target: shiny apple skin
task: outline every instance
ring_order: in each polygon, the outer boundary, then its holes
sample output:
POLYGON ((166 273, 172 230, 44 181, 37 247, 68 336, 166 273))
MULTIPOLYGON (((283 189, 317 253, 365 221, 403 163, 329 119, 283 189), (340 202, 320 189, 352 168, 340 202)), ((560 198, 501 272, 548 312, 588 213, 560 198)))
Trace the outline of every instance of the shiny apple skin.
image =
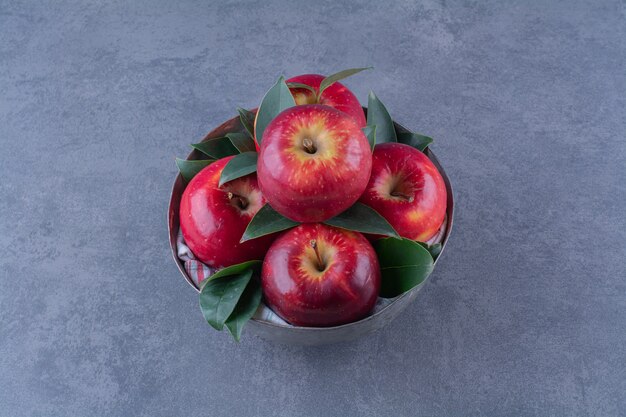
POLYGON ((212 267, 220 268, 250 260, 262 260, 275 235, 267 236, 241 243, 239 242, 248 224, 254 215, 266 202, 259 188, 255 173, 233 180, 219 187, 218 185, 221 172, 232 156, 216 161, 199 172, 190 182, 183 193, 180 205, 180 225, 185 241, 198 260, 212 267), (229 192, 245 197, 249 201, 246 210, 240 209, 236 202, 228 197, 229 192))
POLYGON ((445 217, 447 204, 447 195, 444 180, 435 166, 425 154, 408 145, 397 143, 384 143, 375 146, 373 154, 373 162, 372 173, 366 190, 360 199, 361 202, 371 207, 384 217, 402 237, 419 241, 426 241, 437 233, 445 217), (391 196, 394 190, 400 193, 404 196, 391 196), (412 198, 410 202, 406 197, 412 198))
POLYGON ((373 308, 376 302, 380 287, 380 269, 376 253, 365 237, 359 233, 315 223, 316 224, 303 224, 282 234, 270 248, 265 258, 262 269, 262 286, 265 300, 272 310, 289 323, 299 326, 320 327, 340 325, 358 320, 366 316, 373 308), (326 264, 326 268, 322 273, 317 269, 316 256, 311 244, 312 239, 317 243, 319 252, 326 264))
MULTIPOLYGON (((366 118, 362 106, 354 94, 349 89, 339 82, 335 82, 323 91, 320 97, 318 104, 327 105, 348 114, 360 128, 366 127, 366 118)), ((289 78, 286 83, 294 82, 309 85, 319 92, 319 87, 325 76, 317 74, 306 74, 289 78)), ((292 88, 291 91, 297 105, 310 104, 315 104, 315 98, 313 93, 307 89, 297 88, 292 88)))
POLYGON ((345 114, 331 107, 320 105, 303 105, 290 108, 279 114, 266 128, 258 159, 257 172, 260 187, 265 197, 273 208, 286 217, 299 222, 320 222, 328 219, 347 209, 356 202, 367 186, 372 164, 372 153, 367 139, 360 128, 345 114), (305 138, 313 139, 317 150, 314 154, 307 153, 303 145, 305 138))

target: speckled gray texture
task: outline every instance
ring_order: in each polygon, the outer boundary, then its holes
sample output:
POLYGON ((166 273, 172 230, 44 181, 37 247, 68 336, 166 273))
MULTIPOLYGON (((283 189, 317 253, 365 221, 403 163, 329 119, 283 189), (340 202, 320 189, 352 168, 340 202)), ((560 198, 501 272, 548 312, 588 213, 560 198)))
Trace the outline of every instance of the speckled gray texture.
POLYGON ((0 17, 0 416, 285 416, 626 415, 626 19, 624 1, 577 1, 307 2, 75 1, 1 2, 0 17), (279 74, 332 71, 364 64, 376 68, 346 82, 364 103, 369 89, 374 89, 400 123, 436 137, 434 148, 456 187, 457 222, 445 256, 417 300, 387 328, 355 343, 315 348, 285 347, 246 336, 240 345, 204 324, 195 293, 179 275, 169 255, 165 215, 176 155, 186 155, 189 144, 234 114, 236 106, 253 107, 279 74))

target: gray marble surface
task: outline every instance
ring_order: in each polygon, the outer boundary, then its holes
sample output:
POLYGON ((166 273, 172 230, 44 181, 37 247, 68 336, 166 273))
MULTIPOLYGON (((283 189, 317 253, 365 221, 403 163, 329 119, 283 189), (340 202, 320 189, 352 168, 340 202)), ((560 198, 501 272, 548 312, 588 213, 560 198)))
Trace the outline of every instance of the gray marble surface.
POLYGON ((626 10, 624 1, 423 1, 214 2, 200 1, 2 1, 0 12, 0 416, 414 416, 499 415, 626 416, 626 10), (417 301, 389 326, 363 340, 315 349, 274 345, 249 335, 239 344, 209 328, 199 312, 196 293, 181 279, 167 251, 166 209, 170 185, 175 174, 174 156, 185 156, 190 144, 233 114, 237 106, 254 107, 279 74, 324 73, 365 64, 376 68, 346 82, 364 103, 369 89, 374 89, 400 123, 436 138, 435 150, 452 179, 457 197, 457 222, 446 253, 417 301))

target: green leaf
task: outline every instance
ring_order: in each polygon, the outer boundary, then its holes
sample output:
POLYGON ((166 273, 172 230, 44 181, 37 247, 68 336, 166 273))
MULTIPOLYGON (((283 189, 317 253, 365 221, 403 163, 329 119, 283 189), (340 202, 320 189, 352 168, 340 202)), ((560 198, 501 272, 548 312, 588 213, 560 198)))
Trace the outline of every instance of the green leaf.
POLYGON ((229 266, 219 270, 212 275, 206 280, 202 282, 202 285, 206 285, 206 283, 215 279, 231 275, 236 275, 241 273, 248 269, 255 271, 259 270, 263 262, 259 260, 252 260, 241 263, 229 266))
POLYGON ((255 113, 245 109, 241 108, 237 108, 239 115, 240 121, 244 128, 247 132, 249 134, 250 138, 254 138, 254 125, 255 113))
POLYGON ((436 260, 440 253, 442 248, 442 244, 440 243, 436 243, 432 245, 429 245, 424 242, 419 242, 418 240, 417 243, 426 249, 431 255, 434 261, 435 260, 436 260))
POLYGON ((256 148, 253 139, 249 136, 245 134, 241 133, 227 133, 226 136, 230 141, 235 148, 241 153, 246 152, 256 152, 256 148))
POLYGON ((258 154, 255 152, 244 152, 233 157, 225 166, 222 171, 219 182, 219 186, 221 186, 227 182, 247 175, 256 171, 258 154))
POLYGON ((234 310, 236 305, 249 282, 253 273, 253 269, 248 269, 238 274, 211 280, 204 285, 200 293, 200 307, 206 320, 211 326, 217 330, 222 330, 225 322, 234 310))
POLYGON ((235 155, 239 153, 238 149, 236 148, 228 137, 219 137, 217 138, 213 138, 203 142, 190 145, 195 149, 214 159, 220 159, 228 156, 235 155))
POLYGON ((397 136, 398 141, 405 144, 409 145, 423 152, 432 142, 433 144, 433 139, 430 137, 416 133, 408 132, 400 133, 397 136))
POLYGON ((443 245, 440 243, 436 243, 432 245, 429 245, 427 249, 431 254, 434 260, 436 260, 441 252, 443 245))
POLYGON ((367 124, 369 126, 376 126, 376 139, 377 143, 395 142, 397 141, 396 134, 393 122, 385 106, 376 96, 373 92, 370 92, 368 99, 367 124))
POLYGON ((297 226, 299 223, 293 221, 283 216, 277 212, 268 204, 266 204, 257 212, 248 225, 242 237, 240 242, 242 242, 287 229, 297 226))
POLYGON ((384 298, 391 298, 399 295, 415 287, 423 282, 433 270, 433 259, 430 253, 417 242, 407 239, 384 238, 376 241, 373 246, 378 256, 381 269, 381 285, 380 296, 384 298))
POLYGON ((255 313, 261 301, 262 295, 261 285, 253 278, 248 284, 243 294, 239 300, 233 311, 226 321, 225 324, 231 334, 236 341, 239 342, 243 328, 248 321, 255 313))
POLYGON ((357 202, 347 210, 332 218, 323 222, 328 225, 344 229, 366 233, 396 237, 400 237, 387 220, 369 206, 357 202))
POLYGON ((371 69, 374 67, 366 67, 360 68, 347 69, 336 73, 331 75, 324 78, 320 84, 319 91, 317 97, 321 96, 324 90, 336 82, 351 76, 365 70, 371 69))
POLYGON ((374 125, 370 126, 365 126, 362 130, 366 136, 370 145, 371 149, 373 150, 376 143, 376 127, 377 126, 374 125))
POLYGON ((306 84, 302 83, 292 82, 288 82, 287 85, 291 90, 291 88, 298 89, 304 89, 308 90, 314 94, 315 95, 317 94, 316 90, 312 87, 306 84))
POLYGON ((198 173, 207 166, 216 160, 184 160, 176 157, 176 163, 182 177, 188 182, 198 173))
POLYGON ((284 77, 281 76, 276 83, 265 95, 262 101, 257 114, 255 131, 256 139, 259 144, 261 143, 263 134, 267 126, 279 113, 288 108, 293 107, 296 105, 293 97, 285 82, 284 77))

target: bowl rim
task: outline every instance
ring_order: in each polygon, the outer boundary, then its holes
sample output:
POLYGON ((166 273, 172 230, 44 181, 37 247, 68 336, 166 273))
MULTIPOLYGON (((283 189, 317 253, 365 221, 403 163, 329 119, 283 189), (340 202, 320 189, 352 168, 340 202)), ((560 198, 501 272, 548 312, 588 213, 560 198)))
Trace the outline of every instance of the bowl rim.
MULTIPOLYGON (((172 184, 168 211, 168 229, 170 244, 170 251, 179 271, 183 276, 189 285, 199 293, 200 289, 193 281, 185 269, 183 263, 178 257, 177 239, 179 228, 179 210, 180 200, 185 187, 184 181, 179 171, 172 184)), ((254 318, 250 319, 258 325, 281 329, 285 331, 304 331, 317 332, 334 331, 365 323, 375 319, 395 303, 421 288, 429 279, 432 273, 427 278, 415 287, 392 299, 390 303, 374 313, 360 320, 336 326, 326 327, 286 326, 254 318)), ((433 270, 443 253, 453 228, 454 212, 454 198, 452 186, 446 172, 431 149, 427 147, 424 153, 435 164, 445 183, 447 195, 447 206, 446 210, 447 220, 440 253, 433 265, 433 270)), ((225 122, 205 135, 201 142, 221 137, 226 133, 237 131, 238 127, 239 117, 235 117, 225 122)), ((194 160, 199 159, 201 153, 195 149, 188 154, 185 160, 194 160)), ((397 132, 410 132, 405 127, 394 121, 394 126, 397 132)), ((367 112, 367 107, 362 108, 367 112)))

